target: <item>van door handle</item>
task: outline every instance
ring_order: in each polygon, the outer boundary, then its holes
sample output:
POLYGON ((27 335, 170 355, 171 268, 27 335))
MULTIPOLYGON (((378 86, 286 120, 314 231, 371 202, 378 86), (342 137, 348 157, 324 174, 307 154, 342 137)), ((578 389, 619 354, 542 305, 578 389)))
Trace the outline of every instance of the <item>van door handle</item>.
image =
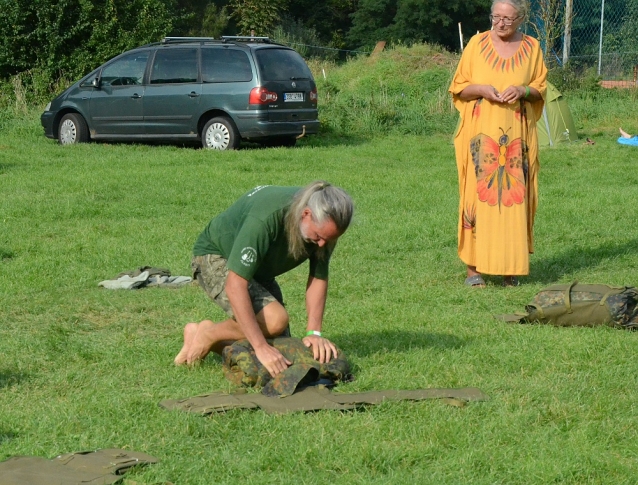
POLYGON ((142 97, 139 94, 135 93, 130 97, 133 99, 139 99, 142 97))
POLYGON ((199 96, 199 94, 194 91, 193 91, 187 95, 190 96, 188 97, 194 98, 199 96))

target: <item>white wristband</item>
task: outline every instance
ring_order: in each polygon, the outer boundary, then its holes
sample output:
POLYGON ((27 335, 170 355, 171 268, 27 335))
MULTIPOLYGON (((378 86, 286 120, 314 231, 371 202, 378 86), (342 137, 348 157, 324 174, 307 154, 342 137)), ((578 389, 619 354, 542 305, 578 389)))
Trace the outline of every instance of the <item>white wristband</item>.
POLYGON ((310 336, 313 335, 321 337, 321 332, 319 331, 313 330, 309 330, 308 332, 307 330, 306 336, 310 336))

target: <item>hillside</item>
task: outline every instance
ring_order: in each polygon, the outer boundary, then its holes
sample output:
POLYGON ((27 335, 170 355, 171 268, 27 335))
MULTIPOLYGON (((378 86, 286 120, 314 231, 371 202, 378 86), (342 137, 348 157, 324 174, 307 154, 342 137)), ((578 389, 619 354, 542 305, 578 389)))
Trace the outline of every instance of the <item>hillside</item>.
POLYGON ((452 107, 447 89, 459 57, 435 46, 420 44, 412 47, 398 46, 370 56, 359 56, 339 65, 331 62, 312 61, 308 62, 317 81, 322 125, 326 131, 364 135, 385 132, 420 134, 452 133, 456 122, 456 114, 452 107))

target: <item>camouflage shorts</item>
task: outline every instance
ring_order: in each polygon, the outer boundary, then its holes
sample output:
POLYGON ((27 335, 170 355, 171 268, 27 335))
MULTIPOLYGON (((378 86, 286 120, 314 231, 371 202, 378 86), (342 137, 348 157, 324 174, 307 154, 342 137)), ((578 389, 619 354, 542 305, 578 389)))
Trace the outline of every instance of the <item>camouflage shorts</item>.
MULTIPOLYGON (((226 313, 230 317, 234 319, 235 317, 233 312, 225 290, 225 286, 228 274, 227 262, 222 256, 218 255, 209 254, 202 256, 194 256, 191 262, 191 266, 193 277, 212 300, 216 302, 226 313)), ((248 289, 252 304, 255 314, 259 313, 264 307, 273 302, 277 301, 284 306, 282 292, 281 291, 276 281, 273 279, 266 282, 258 282, 254 280, 249 281, 248 289)))

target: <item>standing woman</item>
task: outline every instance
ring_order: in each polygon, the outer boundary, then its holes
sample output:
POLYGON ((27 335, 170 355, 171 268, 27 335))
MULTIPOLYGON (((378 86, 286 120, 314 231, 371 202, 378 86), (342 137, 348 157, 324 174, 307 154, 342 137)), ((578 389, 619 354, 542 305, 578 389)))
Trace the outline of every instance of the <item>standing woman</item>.
POLYGON ((473 36, 463 53, 449 90, 461 118, 454 140, 460 192, 458 239, 458 255, 467 266, 466 285, 483 287, 485 282, 480 274, 503 275, 505 286, 518 285, 517 276, 529 274, 529 253, 533 252, 533 225, 537 202, 538 142, 536 124, 542 113, 546 88, 546 70, 539 41, 517 30, 527 17, 527 0, 493 0, 490 18, 493 29, 473 36))

